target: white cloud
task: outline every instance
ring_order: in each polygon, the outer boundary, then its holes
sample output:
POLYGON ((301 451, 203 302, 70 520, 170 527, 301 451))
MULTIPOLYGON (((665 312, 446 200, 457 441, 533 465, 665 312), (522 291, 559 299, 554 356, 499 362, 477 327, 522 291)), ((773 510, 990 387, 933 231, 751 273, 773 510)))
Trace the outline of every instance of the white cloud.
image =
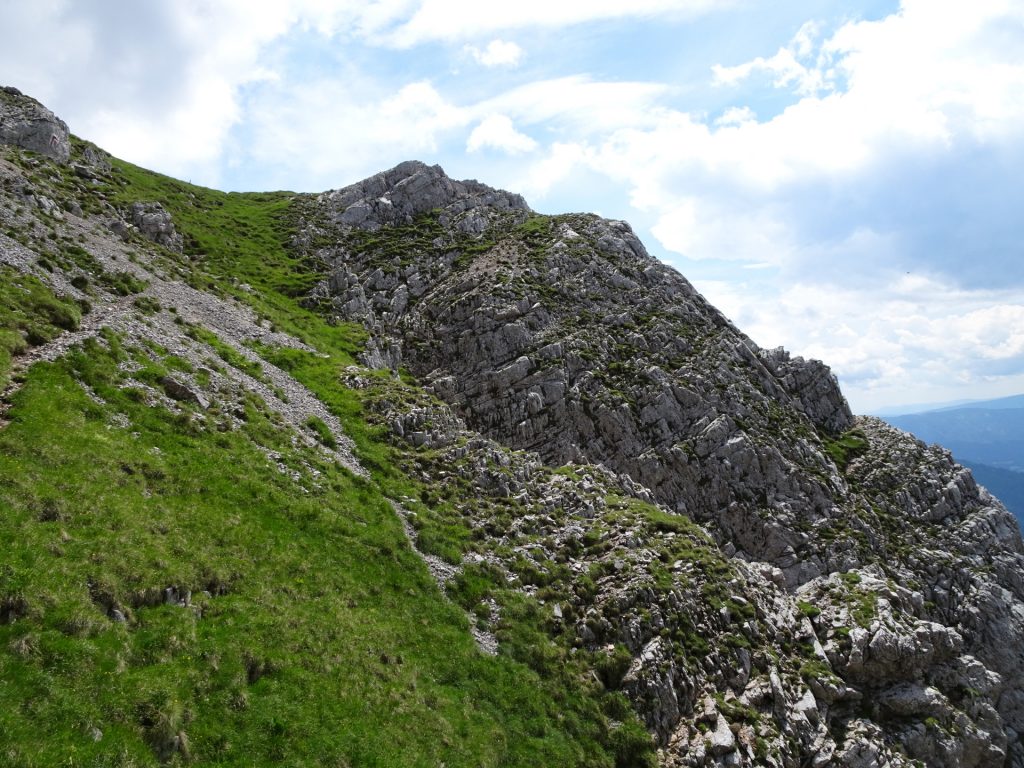
MULTIPOLYGON (((653 85, 646 105, 636 104, 626 117, 610 114, 600 128, 605 132, 599 162, 628 183, 656 183, 666 189, 692 189, 711 178, 719 185, 773 194, 793 184, 838 183, 882 167, 891 159, 921 153, 948 154, 956 144, 1021 136, 1024 131, 1024 59, 1016 48, 991 46, 986 30, 1022 29, 1024 6, 993 2, 982 6, 937 1, 906 3, 900 13, 877 22, 859 22, 846 25, 814 52, 806 26, 775 61, 761 59, 718 71, 718 78, 737 80, 757 67, 773 67, 779 75, 778 84, 804 95, 774 117, 758 122, 747 105, 736 105, 711 127, 699 115, 657 107, 664 93, 653 85), (845 87, 817 94, 822 83, 845 83, 845 87), (797 54, 811 63, 796 62, 797 54)), ((660 192, 640 197, 667 199, 660 192)))
POLYGON ((825 61, 820 55, 817 60, 801 63, 800 59, 809 59, 814 50, 819 27, 813 22, 807 22, 801 28, 788 46, 782 47, 770 58, 758 57, 751 61, 731 67, 715 65, 713 69, 715 83, 722 85, 736 85, 758 71, 769 72, 775 76, 774 83, 776 87, 794 87, 798 94, 814 94, 824 90, 832 90, 834 86, 831 69, 824 69, 825 61))
POLYGON ((819 44, 814 27, 807 27, 776 55, 714 72, 717 83, 741 88, 759 70, 771 75, 776 87, 793 93, 791 105, 761 122, 741 100, 710 125, 702 115, 664 109, 648 111, 652 124, 627 125, 588 140, 591 150, 573 158, 587 172, 599 170, 630 186, 632 202, 654 221, 651 230, 663 247, 690 260, 677 262, 684 272, 713 275, 721 261, 736 260, 761 267, 746 278, 698 280, 694 284, 759 343, 822 358, 837 371, 856 407, 866 409, 891 401, 953 399, 967 387, 978 396, 1005 394, 1024 388, 1024 274, 1009 268, 1007 254, 1020 240, 1019 220, 1006 215, 1024 196, 1020 181, 1024 122, 1024 5, 1009 2, 957 3, 935 0, 903 2, 900 12, 879 21, 850 23, 819 44))
POLYGON ((466 45, 464 49, 474 60, 486 67, 494 67, 503 66, 514 67, 518 65, 523 53, 522 49, 515 43, 497 39, 493 40, 482 50, 473 45, 466 45))
POLYGON ((694 260, 710 260, 715 259, 777 265, 787 260, 793 247, 783 219, 774 215, 769 208, 738 212, 711 198, 688 197, 680 200, 673 207, 657 206, 661 212, 652 228, 653 234, 666 248, 694 260))
POLYGON ((193 0, 171 3, 137 3, 118 0, 99 4, 53 0, 43 3, 16 4, 9 10, 19 17, 9 21, 18 34, 9 34, 0 53, 0 67, 8 78, 61 114, 75 131, 135 162, 182 175, 203 166, 208 173, 221 152, 231 126, 239 119, 238 88, 271 76, 259 61, 262 50, 294 24, 296 13, 284 4, 268 4, 255 13, 250 2, 232 0, 211 4, 193 0), (39 55, 39 41, 46 40, 46 55, 39 55))
POLYGON ((529 165, 519 183, 511 186, 524 192, 530 198, 544 199, 552 187, 570 177, 577 168, 588 164, 592 154, 588 147, 575 143, 564 143, 556 142, 549 149, 546 155, 539 160, 529 165))
POLYGON ((714 281, 698 284, 698 288, 759 344, 768 347, 783 345, 803 355, 825 360, 837 373, 854 409, 862 413, 889 402, 953 400, 965 385, 982 397, 1014 393, 1024 385, 1024 290, 965 290, 951 281, 906 275, 870 292, 836 282, 811 281, 791 283, 778 291, 763 286, 714 281))
POLYGON ((507 114, 526 124, 548 123, 550 127, 565 129, 577 138, 592 134, 607 133, 625 126, 649 126, 657 124, 662 109, 658 105, 659 99, 672 90, 670 86, 658 83, 630 81, 595 81, 583 74, 536 81, 512 89, 480 103, 475 108, 481 111, 507 114))
POLYGON ((487 3, 476 0, 423 0, 411 16, 386 29, 381 25, 379 32, 382 40, 399 47, 409 47, 426 41, 459 40, 483 36, 501 31, 537 27, 565 27, 600 20, 661 16, 689 18, 728 7, 733 4, 724 0, 633 0, 626 4, 618 0, 560 0, 556 3, 545 0, 521 0, 516 3, 487 3))
POLYGON ((506 115, 490 115, 478 124, 471 133, 467 142, 467 151, 472 152, 477 152, 485 148, 496 149, 511 154, 519 154, 532 151, 537 147, 537 142, 530 137, 516 130, 511 120, 506 115))
MULTIPOLYGON (((276 90, 273 82, 284 77, 288 62, 274 57, 295 52, 274 49, 290 32, 301 30, 346 44, 375 44, 477 37, 488 32, 534 25, 571 25, 589 20, 700 12, 709 9, 711 0, 643 0, 626 9, 608 1, 557 4, 537 13, 521 6, 512 9, 475 3, 396 0, 357 3, 352 0, 299 0, 254 6, 245 0, 227 0, 211 5, 201 0, 144 3, 116 0, 98 6, 63 0, 42 0, 5 9, 5 26, 19 30, 0 51, 0 66, 9 82, 38 97, 67 119, 75 132, 114 150, 131 161, 208 184, 219 184, 217 166, 225 155, 238 164, 247 150, 232 143, 230 131, 252 117, 263 125, 262 136, 276 117, 253 113, 254 105, 269 103, 264 90, 286 103, 285 90, 309 90, 291 82, 276 90), (39 56, 36 47, 41 39, 49 40, 47 56, 39 56)), ((530 84, 484 104, 470 104, 462 125, 499 113, 529 124, 553 119, 598 130, 615 123, 613 100, 620 99, 619 110, 642 113, 663 86, 594 83, 582 76, 530 84)), ((334 83, 318 76, 320 86, 356 99, 355 112, 394 138, 402 146, 433 149, 434 130, 421 131, 413 122, 382 127, 369 104, 387 108, 386 99, 354 94, 349 77, 393 92, 395 83, 373 82, 365 71, 343 66, 334 83)), ((495 37, 485 48, 471 51, 484 66, 515 66, 523 54, 517 44, 495 37)), ((280 122, 272 129, 285 149, 300 142, 302 131, 318 132, 314 121, 294 115, 299 120, 289 128, 280 122)), ((514 145, 522 150, 528 143, 519 138, 514 145)), ((365 134, 354 125, 353 139, 365 134)))
MULTIPOLYGON (((1024 56, 1005 39, 1016 34, 1024 45, 1024 6, 993 2, 977 6, 937 1, 905 3, 900 13, 879 21, 850 23, 815 48, 813 29, 806 26, 787 49, 810 65, 799 78, 784 81, 795 91, 806 90, 807 82, 835 82, 835 91, 801 96, 774 117, 761 121, 742 103, 729 108, 712 126, 701 116, 660 106, 668 91, 654 84, 634 85, 631 110, 607 109, 566 133, 563 142, 587 149, 574 154, 579 171, 600 172, 630 187, 633 204, 655 219, 654 233, 665 248, 692 258, 738 259, 816 271, 815 255, 849 259, 856 273, 881 262, 875 243, 856 243, 853 236, 866 225, 885 239, 887 255, 909 262, 928 257, 945 259, 938 269, 956 268, 950 247, 976 250, 987 241, 1012 247, 1014 225, 1001 212, 1021 189, 1015 164, 1024 135, 1024 56), (953 180, 971 176, 996 187, 979 197, 980 189, 953 180), (833 251, 835 243, 845 241, 846 251, 833 251)), ((494 99, 519 121, 552 123, 558 119, 559 90, 548 82, 494 99)), ((577 114, 587 112, 571 95, 566 100, 577 114)), ((613 84, 589 83, 597 91, 613 84)), ((579 83, 575 99, 587 94, 579 83)))
POLYGON ((303 178, 309 190, 336 188, 408 159, 432 159, 444 137, 453 132, 464 129, 476 119, 474 113, 450 103, 427 81, 411 83, 393 92, 381 94, 372 83, 341 83, 331 80, 315 80, 299 85, 284 83, 265 88, 252 98, 248 127, 252 135, 243 162, 254 162, 269 168, 280 168, 281 175, 274 184, 290 188, 296 178, 303 178))
POLYGON ((581 75, 529 83, 476 103, 460 105, 447 98, 426 80, 402 88, 398 95, 382 99, 373 81, 341 82, 325 79, 297 85, 268 83, 253 96, 248 107, 254 157, 262 163, 290 163, 317 173, 308 182, 322 181, 332 186, 390 165, 439 148, 439 137, 456 135, 472 126, 463 146, 473 154, 489 148, 509 154, 533 152, 541 146, 535 131, 526 132, 522 126, 541 127, 550 144, 547 156, 524 168, 511 188, 542 197, 553 184, 570 173, 582 157, 593 156, 591 149, 566 150, 579 142, 558 142, 558 135, 600 134, 625 124, 649 125, 656 121, 656 100, 670 89, 658 84, 632 82, 595 82, 581 75))
POLYGON ((740 126, 757 121, 756 113, 749 107, 744 106, 742 107, 730 107, 724 111, 722 115, 716 119, 714 123, 716 127, 740 126))
POLYGON ((823 48, 836 59, 838 68, 848 77, 850 94, 857 96, 856 106, 866 106, 877 112, 890 109, 889 125, 925 126, 922 134, 949 142, 965 134, 987 139, 1001 135, 1007 126, 1017 130, 1024 119, 1024 64, 1019 47, 1024 41, 1024 7, 1019 3, 999 0, 965 4, 943 0, 905 0, 899 13, 878 22, 846 25, 823 48))
POLYGON ((1024 5, 1018 0, 904 0, 898 12, 880 20, 846 23, 832 33, 807 23, 787 45, 764 47, 762 57, 724 63, 708 73, 709 114, 691 86, 645 80, 638 63, 629 80, 616 78, 615 63, 570 77, 537 54, 528 60, 543 79, 526 82, 520 47, 508 40, 519 30, 559 29, 601 20, 687 20, 722 7, 712 0, 573 0, 502 5, 456 0, 306 0, 253 4, 244 0, 77 3, 70 0, 11 3, 2 13, 7 35, 0 57, 5 80, 39 98, 68 120, 73 130, 143 165, 215 185, 218 162, 265 166, 279 186, 335 187, 413 156, 437 162, 472 154, 472 174, 536 197, 617 184, 666 250, 686 255, 682 269, 715 276, 750 265, 735 281, 699 282, 757 341, 821 355, 863 392, 873 393, 931 375, 1004 380, 1024 356, 1020 318, 1019 211, 1024 202, 1024 5), (431 53, 422 43, 445 43, 482 64, 461 75, 430 72, 431 53), (940 345, 950 339, 971 352, 951 353, 940 345))

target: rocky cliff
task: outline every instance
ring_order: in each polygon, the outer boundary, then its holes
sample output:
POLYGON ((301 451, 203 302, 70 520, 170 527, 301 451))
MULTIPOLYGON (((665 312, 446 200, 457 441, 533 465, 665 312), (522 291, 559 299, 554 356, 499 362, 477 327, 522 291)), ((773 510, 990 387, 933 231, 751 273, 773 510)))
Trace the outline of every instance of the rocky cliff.
MULTIPOLYGON (((339 466, 379 488, 434 579, 465 614, 479 655, 514 659, 547 685, 570 672, 566 690, 584 690, 601 708, 563 712, 593 725, 615 764, 817 766, 1024 766, 1024 549, 1015 520, 949 456, 873 419, 854 417, 825 364, 756 347, 679 274, 651 257, 626 223, 583 214, 539 216, 518 195, 447 177, 441 169, 412 161, 346 188, 317 195, 271 198, 283 251, 275 273, 258 272, 246 249, 204 238, 204 224, 227 205, 177 182, 154 186, 87 145, 35 140, 64 125, 37 103, 6 90, 0 104, 0 141, 12 146, 1 159, 3 206, 0 260, 90 310, 69 327, 14 348, 15 366, 57 357, 103 333, 189 362, 149 380, 131 371, 120 385, 155 409, 228 415, 210 430, 242 431, 247 397, 257 396, 300 444, 326 451, 339 466), (347 329, 358 358, 324 378, 301 355, 323 355, 338 329, 347 329)), ((183 726, 151 748, 158 759, 183 761, 204 749, 183 726)), ((30 621, 33 596, 7 589, 3 625, 30 621)), ((102 610, 136 628, 127 600, 113 589, 102 610)), ((448 764, 473 764, 446 735, 448 764)), ((234 218, 239 240, 252 236, 249 220, 234 218)), ((392 764, 419 764, 422 754, 392 755, 392 764)), ((595 751, 580 764, 603 764, 595 751)))
MULTIPOLYGON (((870 751, 855 735, 866 726, 930 765, 986 765, 1020 761, 1022 655, 1021 543, 1011 516, 946 455, 869 419, 853 419, 834 378, 821 363, 758 347, 704 300, 681 275, 651 258, 627 224, 587 215, 537 216, 507 193, 454 186, 439 168, 408 163, 359 185, 321 196, 308 208, 299 240, 314 252, 327 274, 313 295, 341 317, 362 322, 371 334, 369 363, 408 368, 471 429, 501 444, 533 453, 549 466, 599 465, 627 487, 626 493, 706 525, 721 549, 744 574, 741 596, 758 621, 739 623, 740 644, 762 652, 733 654, 718 644, 709 669, 685 674, 686 649, 670 652, 660 638, 663 627, 696 617, 704 634, 717 623, 702 604, 668 605, 641 595, 646 572, 621 580, 631 607, 598 636, 585 621, 602 610, 586 607, 576 630, 585 643, 625 642, 645 683, 633 692, 648 723, 680 764, 703 764, 692 714, 703 697, 730 694, 755 709, 771 702, 779 734, 798 733, 813 764, 871 764, 870 751), (802 642, 810 646, 803 677, 777 684, 772 652, 802 642), (389 205, 390 190, 425 189, 420 205, 389 205), (979 622, 995 593, 1003 608, 979 622), (654 608, 660 618, 645 625, 640 615, 654 608), (996 685, 978 688, 979 674, 996 685)), ((395 431, 414 442, 443 443, 452 437, 408 429, 399 414, 395 431)), ((550 562, 564 550, 567 531, 555 526, 554 545, 531 555, 550 562)), ((576 573, 590 567, 585 558, 569 562, 576 573)))

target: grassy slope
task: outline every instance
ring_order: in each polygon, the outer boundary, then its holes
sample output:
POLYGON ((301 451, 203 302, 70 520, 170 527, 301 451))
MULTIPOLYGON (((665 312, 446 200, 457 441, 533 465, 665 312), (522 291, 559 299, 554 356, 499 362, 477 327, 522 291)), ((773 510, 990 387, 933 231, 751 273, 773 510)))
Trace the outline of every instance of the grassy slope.
POLYGON ((33 276, 20 273, 8 267, 0 267, 0 390, 7 385, 13 356, 23 353, 31 346, 42 344, 54 338, 64 330, 73 330, 78 327, 81 316, 81 307, 69 300, 55 297, 49 289, 33 276))
MULTIPOLYGON (((463 613, 443 597, 404 536, 385 498, 413 489, 374 430, 361 421, 358 396, 333 384, 362 340, 357 328, 331 326, 294 300, 308 288, 308 271, 285 252, 288 195, 223 195, 118 164, 122 185, 113 195, 119 203, 160 199, 173 213, 193 252, 205 254, 190 281, 240 296, 273 322, 315 346, 323 355, 292 362, 344 421, 374 479, 362 482, 307 449, 294 449, 257 400, 249 401, 244 429, 220 433, 207 414, 188 419, 143 404, 118 385, 117 360, 132 355, 147 368, 136 376, 158 377, 161 365, 110 338, 55 364, 35 365, 9 413, 12 422, 0 435, 0 539, 9 543, 0 565, 0 760, 11 765, 149 765, 163 761, 221 765, 604 765, 644 762, 649 751, 621 729, 610 734, 594 688, 576 667, 549 670, 544 678, 510 656, 484 657, 475 650, 463 613), (277 471, 260 447, 276 449, 304 476, 300 483, 277 471), (158 604, 165 587, 192 591, 193 608, 158 604), (78 382, 91 386, 105 404, 89 398, 78 382), (128 616, 125 624, 112 620, 114 606, 128 616)), ((529 609, 506 631, 530 642, 541 641, 529 609)))

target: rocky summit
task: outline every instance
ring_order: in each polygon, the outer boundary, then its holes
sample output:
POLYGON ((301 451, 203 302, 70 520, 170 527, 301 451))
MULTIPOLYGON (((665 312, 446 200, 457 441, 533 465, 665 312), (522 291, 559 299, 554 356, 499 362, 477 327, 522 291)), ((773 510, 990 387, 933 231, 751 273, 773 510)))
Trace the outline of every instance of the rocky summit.
POLYGON ((537 215, 519 195, 448 177, 441 168, 410 161, 348 187, 316 195, 219 193, 143 171, 71 136, 60 118, 11 87, 0 92, 0 385, 4 385, 0 523, 7 546, 0 563, 0 762, 12 765, 274 765, 913 766, 1024 766, 1024 548, 1016 520, 946 452, 872 418, 854 416, 826 364, 757 346, 672 269, 650 256, 628 224, 587 214, 537 215))

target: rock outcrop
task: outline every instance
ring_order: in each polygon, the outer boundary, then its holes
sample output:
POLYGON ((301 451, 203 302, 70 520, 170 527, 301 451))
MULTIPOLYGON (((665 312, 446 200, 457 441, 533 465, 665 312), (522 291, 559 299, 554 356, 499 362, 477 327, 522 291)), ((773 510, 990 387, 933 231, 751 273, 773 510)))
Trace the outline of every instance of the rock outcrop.
POLYGON ((59 162, 66 163, 71 154, 69 129, 66 123, 41 104, 12 87, 0 87, 0 144, 8 144, 53 158, 59 162))
MULTIPOLYGON (((668 765, 904 765, 908 756, 931 765, 1023 765, 1021 699, 1024 626, 1024 554, 1014 518, 945 454, 870 419, 854 419, 832 373, 821 363, 758 347, 704 300, 682 276, 651 258, 627 224, 586 215, 538 216, 508 193, 443 178, 438 169, 409 163, 308 204, 295 245, 316 255, 326 274, 309 301, 369 330, 368 364, 412 371, 452 410, 444 420, 389 413, 397 435, 419 450, 454 444, 453 419, 500 445, 529 452, 546 465, 600 466, 620 492, 704 524, 738 572, 728 614, 748 604, 755 619, 735 642, 750 653, 711 657, 696 671, 678 646, 662 644, 654 630, 680 631, 679 616, 689 616, 713 648, 727 645, 705 603, 647 595, 636 577, 602 589, 603 601, 569 606, 591 618, 575 629, 584 648, 600 648, 611 639, 628 647, 632 660, 621 684, 659 740, 668 765), (808 655, 788 671, 763 660, 802 646, 808 655), (763 727, 743 730, 743 709, 763 727)), ((535 500, 529 482, 497 482, 499 495, 535 500)), ((642 536, 614 542, 613 552, 644 551, 642 536)), ((549 529, 554 542, 565 542, 574 523, 549 529)), ((436 472, 454 472, 455 458, 446 466, 443 451, 436 472)), ((508 568, 508 559, 495 555, 491 565, 508 568)))
POLYGON ((475 181, 455 181, 446 176, 440 166, 429 166, 416 161, 407 161, 388 171, 380 173, 355 185, 325 195, 336 221, 343 225, 360 227, 373 232, 384 225, 411 224, 415 217, 436 209, 444 209, 446 216, 458 216, 469 211, 472 215, 460 217, 459 226, 462 231, 478 233, 486 226, 486 221, 480 217, 481 213, 490 209, 501 211, 527 211, 528 207, 521 196, 493 189, 475 181))
MULTIPOLYGON (((439 167, 410 161, 350 187, 292 200, 290 258, 318 272, 305 304, 332 319, 361 323, 367 335, 356 365, 335 368, 331 380, 355 393, 371 433, 388 435, 396 466, 422 496, 390 499, 439 583, 464 610, 481 652, 503 651, 502 604, 492 587, 529 602, 532 626, 566 659, 587 659, 585 686, 599 690, 613 727, 628 719, 657 745, 661 766, 1024 767, 1024 547, 1015 519, 944 451, 870 418, 855 418, 825 364, 758 347, 673 270, 651 257, 627 223, 587 215, 537 216, 518 195, 447 177, 439 167), (489 590, 457 589, 451 585, 487 582, 489 590), (433 533, 455 529, 459 547, 433 533)), ((138 343, 119 365, 139 402, 172 410, 188 428, 233 431, 256 396, 295 442, 316 448, 369 484, 376 481, 357 461, 336 414, 289 375, 290 354, 314 352, 227 296, 201 291, 209 275, 195 271, 171 211, 192 243, 193 208, 95 193, 100 186, 113 193, 118 172, 97 149, 69 141, 65 124, 33 100, 7 88, 0 92, 0 142, 47 155, 41 160, 7 149, 0 165, 0 219, 21 241, 0 233, 2 263, 78 300, 86 316, 72 333, 35 349, 33 359, 53 359, 105 329, 138 343), (177 356, 174 368, 155 378, 137 372, 160 349, 177 356), (23 168, 47 164, 54 173, 29 183, 23 168)), ((190 593, 171 586, 152 592, 153 604, 188 606, 190 593)), ((108 603, 105 616, 119 625, 131 625, 131 607, 108 603)), ((11 601, 0 606, 0 623, 16 622, 27 608, 11 601)), ((159 759, 174 760, 182 745, 152 744, 159 759)), ((391 541, 373 556, 396 551, 391 541)))
MULTIPOLYGON (((535 451, 554 466, 570 461, 605 464, 649 489, 658 502, 703 521, 715 520, 722 543, 744 555, 778 565, 794 585, 829 568, 793 529, 798 509, 834 509, 835 484, 816 427, 830 435, 850 426, 852 417, 833 377, 823 365, 776 352, 765 355, 702 298, 682 276, 651 258, 627 225, 590 216, 538 217, 519 207, 489 205, 488 199, 506 200, 502 193, 474 188, 449 201, 432 220, 405 236, 393 227, 385 248, 403 255, 381 263, 378 244, 390 220, 363 223, 338 246, 321 252, 331 274, 318 290, 342 316, 367 323, 377 349, 388 349, 392 366, 406 365, 463 414, 470 426, 513 447, 535 451), (482 235, 478 226, 460 227, 466 219, 489 222, 482 235), (375 232, 373 241, 360 235, 363 229, 375 232)), ((340 223, 365 190, 360 185, 321 197, 323 218, 340 223)), ((408 163, 373 179, 390 179, 402 189, 429 169, 408 163)), ((428 201, 409 210, 433 211, 440 199, 432 193, 428 201)), ((844 552, 829 555, 832 567, 841 567, 844 552)), ((435 181, 430 188, 459 189, 435 181)))
POLYGON ((158 201, 150 203, 134 203, 131 209, 132 222, 142 235, 152 241, 177 252, 181 252, 183 245, 183 238, 176 230, 171 216, 158 201))

